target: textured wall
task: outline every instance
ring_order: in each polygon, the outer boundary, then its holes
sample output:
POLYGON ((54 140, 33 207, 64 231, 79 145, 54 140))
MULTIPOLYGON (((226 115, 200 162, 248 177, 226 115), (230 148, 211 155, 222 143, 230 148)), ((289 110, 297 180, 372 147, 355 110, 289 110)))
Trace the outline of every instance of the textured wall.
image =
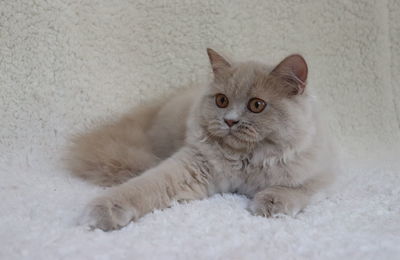
POLYGON ((400 1, 394 0, 390 0, 388 5, 389 11, 389 36, 390 50, 391 56, 389 57, 391 62, 391 75, 392 95, 392 101, 394 105, 397 112, 396 116, 397 120, 397 131, 400 131, 400 69, 400 1))
POLYGON ((309 87, 315 88, 330 114, 330 122, 340 145, 351 154, 358 154, 362 151, 391 150, 399 144, 400 83, 400 1, 322 1, 318 0, 290 1, 165 1, 60 1, 17 1, 0 0, 0 148, 1 162, 35 167, 56 161, 67 136, 96 120, 114 117, 151 95, 159 95, 168 90, 190 82, 207 80, 209 69, 205 48, 212 47, 238 59, 254 59, 273 64, 290 53, 297 52, 304 54, 310 65, 309 87))

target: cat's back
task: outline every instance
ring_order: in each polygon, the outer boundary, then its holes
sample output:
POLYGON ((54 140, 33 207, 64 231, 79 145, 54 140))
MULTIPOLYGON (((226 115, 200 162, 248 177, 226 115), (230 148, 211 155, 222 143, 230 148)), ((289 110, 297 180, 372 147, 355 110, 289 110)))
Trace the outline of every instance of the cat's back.
POLYGON ((186 134, 186 125, 190 110, 196 99, 201 93, 201 88, 196 86, 192 86, 185 89, 179 89, 165 99, 160 109, 153 119, 152 124, 148 132, 148 136, 152 144, 153 151, 158 157, 163 158, 169 157, 173 153, 183 146, 186 134))

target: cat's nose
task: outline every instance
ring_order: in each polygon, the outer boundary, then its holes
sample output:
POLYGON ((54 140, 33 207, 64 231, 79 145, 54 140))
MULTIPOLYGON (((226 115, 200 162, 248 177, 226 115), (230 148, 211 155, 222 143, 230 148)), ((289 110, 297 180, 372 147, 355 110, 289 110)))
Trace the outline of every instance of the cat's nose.
POLYGON ((239 121, 234 120, 224 119, 224 122, 230 127, 231 127, 239 122, 239 121))

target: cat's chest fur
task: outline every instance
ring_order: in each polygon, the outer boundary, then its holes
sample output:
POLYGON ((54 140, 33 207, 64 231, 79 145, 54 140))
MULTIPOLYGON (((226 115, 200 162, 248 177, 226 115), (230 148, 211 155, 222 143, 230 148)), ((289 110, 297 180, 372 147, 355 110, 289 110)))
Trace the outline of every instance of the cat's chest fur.
POLYGON ((236 192, 251 197, 259 191, 264 189, 269 186, 278 185, 287 185, 294 181, 295 176, 292 176, 290 169, 290 163, 286 162, 276 161, 270 158, 266 158, 261 156, 256 156, 252 153, 238 154, 230 154, 225 151, 218 149, 211 149, 206 152, 212 171, 211 173, 214 192, 236 192))

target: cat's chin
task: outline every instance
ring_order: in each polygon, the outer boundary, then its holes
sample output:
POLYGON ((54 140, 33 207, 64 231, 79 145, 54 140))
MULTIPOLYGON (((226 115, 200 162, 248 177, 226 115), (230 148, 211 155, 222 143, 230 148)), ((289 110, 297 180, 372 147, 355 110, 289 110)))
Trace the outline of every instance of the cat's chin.
POLYGON ((244 152, 242 151, 247 151, 251 150, 254 146, 254 144, 248 141, 242 139, 232 134, 227 134, 223 139, 223 143, 231 149, 234 150, 244 152))
POLYGON ((243 138, 241 138, 233 133, 228 131, 221 133, 222 132, 216 133, 211 133, 209 130, 207 135, 209 140, 212 140, 229 149, 232 150, 239 152, 244 152, 249 151, 254 148, 256 142, 250 142, 250 141, 243 138))

